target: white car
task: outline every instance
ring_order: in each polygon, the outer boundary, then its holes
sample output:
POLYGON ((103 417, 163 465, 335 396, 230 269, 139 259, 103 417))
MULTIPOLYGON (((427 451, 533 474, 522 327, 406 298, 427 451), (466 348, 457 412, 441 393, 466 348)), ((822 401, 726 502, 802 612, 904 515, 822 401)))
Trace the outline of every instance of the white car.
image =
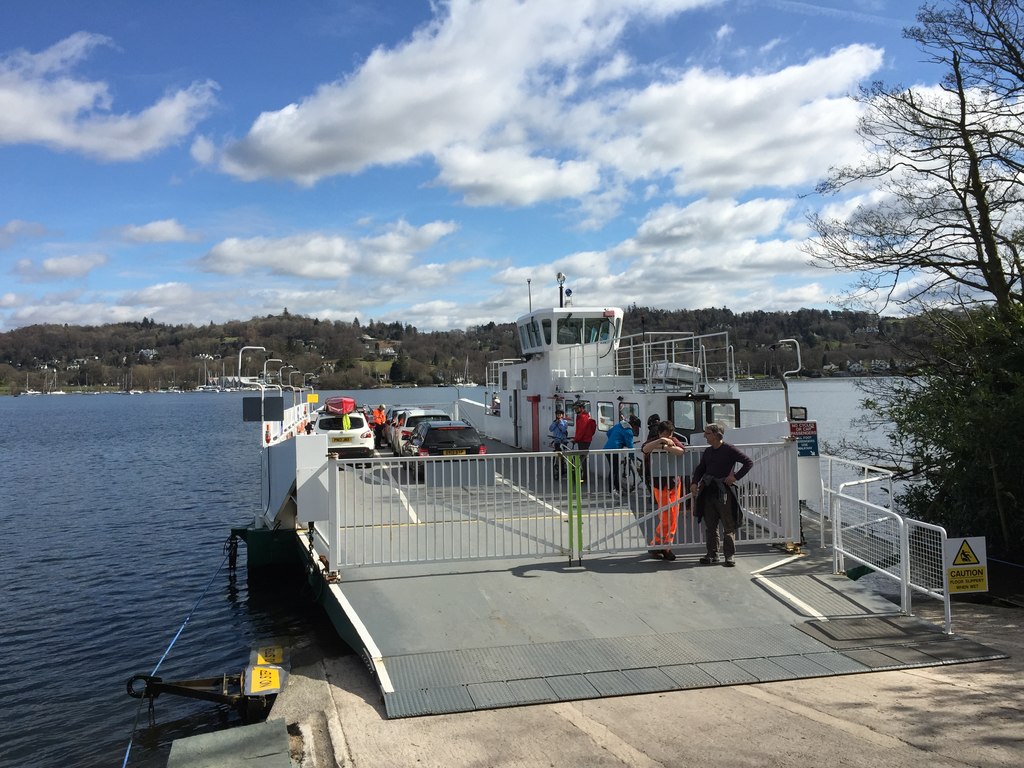
POLYGON ((362 412, 354 411, 343 416, 320 410, 313 428, 314 433, 327 434, 328 452, 344 457, 349 456, 368 458, 373 455, 375 444, 373 428, 362 412), (348 418, 348 429, 345 428, 345 418, 348 418))
POLYGON ((394 425, 389 434, 392 451, 397 457, 403 454, 403 443, 409 439, 417 424, 423 421, 449 421, 452 417, 443 410, 427 408, 407 408, 397 414, 394 425))

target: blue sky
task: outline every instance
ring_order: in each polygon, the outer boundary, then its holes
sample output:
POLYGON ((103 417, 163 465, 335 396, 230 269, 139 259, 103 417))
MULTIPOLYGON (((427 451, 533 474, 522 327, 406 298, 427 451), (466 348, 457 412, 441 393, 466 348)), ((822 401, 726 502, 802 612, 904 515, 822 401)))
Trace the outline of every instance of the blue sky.
POLYGON ((938 74, 921 66, 922 54, 900 36, 918 9, 914 0, 395 0, 151 0, 40 0, 2 5, 0 27, 0 331, 37 323, 97 324, 133 320, 201 324, 289 311, 322 319, 400 321, 428 331, 510 321, 533 305, 557 302, 556 272, 564 272, 577 304, 780 310, 827 307, 853 278, 809 266, 802 248, 809 208, 849 203, 815 198, 813 185, 835 164, 854 160, 862 150, 854 132, 858 109, 846 96, 868 82, 933 83, 938 74))

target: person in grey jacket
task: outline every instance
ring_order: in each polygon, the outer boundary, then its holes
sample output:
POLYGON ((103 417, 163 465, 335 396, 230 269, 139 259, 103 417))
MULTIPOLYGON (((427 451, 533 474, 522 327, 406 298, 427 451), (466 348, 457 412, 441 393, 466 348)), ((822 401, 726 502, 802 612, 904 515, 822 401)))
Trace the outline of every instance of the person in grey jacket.
POLYGON ((747 474, 753 466, 752 459, 736 447, 724 442, 724 426, 719 423, 709 423, 703 433, 709 445, 704 451, 691 479, 691 493, 695 499, 695 516, 699 522, 703 518, 705 525, 707 554, 698 561, 706 566, 718 562, 719 538, 719 525, 724 530, 723 541, 724 566, 734 567, 735 535, 739 519, 739 503, 734 489, 735 483, 747 474))

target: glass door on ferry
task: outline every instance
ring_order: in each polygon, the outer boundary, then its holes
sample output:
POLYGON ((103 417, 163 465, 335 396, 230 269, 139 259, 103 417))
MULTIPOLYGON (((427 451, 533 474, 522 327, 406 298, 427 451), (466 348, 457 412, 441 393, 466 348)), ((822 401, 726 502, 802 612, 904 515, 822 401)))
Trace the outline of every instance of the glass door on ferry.
POLYGON ((705 425, 712 422, 719 422, 728 429, 741 427, 739 399, 723 399, 668 397, 668 417, 675 427, 676 431, 688 436, 694 434, 702 433, 705 425))

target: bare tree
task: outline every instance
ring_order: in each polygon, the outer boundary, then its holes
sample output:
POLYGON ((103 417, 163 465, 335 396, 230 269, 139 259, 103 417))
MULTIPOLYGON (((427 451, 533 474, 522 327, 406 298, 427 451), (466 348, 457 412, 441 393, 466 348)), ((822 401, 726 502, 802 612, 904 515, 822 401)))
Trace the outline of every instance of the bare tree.
POLYGON ((993 303, 1002 317, 1011 317, 1010 308, 1021 303, 1021 242, 1024 235, 1024 139, 1021 98, 1024 87, 1024 60, 1022 56, 1022 9, 1014 0, 957 0, 948 8, 925 6, 918 15, 919 26, 904 31, 906 36, 919 42, 931 62, 942 68, 943 77, 937 87, 872 85, 857 96, 864 109, 858 130, 868 150, 862 163, 837 169, 817 188, 821 194, 856 193, 861 198, 846 218, 812 215, 811 222, 819 237, 808 247, 817 264, 857 274, 850 298, 877 298, 914 308, 993 303))

